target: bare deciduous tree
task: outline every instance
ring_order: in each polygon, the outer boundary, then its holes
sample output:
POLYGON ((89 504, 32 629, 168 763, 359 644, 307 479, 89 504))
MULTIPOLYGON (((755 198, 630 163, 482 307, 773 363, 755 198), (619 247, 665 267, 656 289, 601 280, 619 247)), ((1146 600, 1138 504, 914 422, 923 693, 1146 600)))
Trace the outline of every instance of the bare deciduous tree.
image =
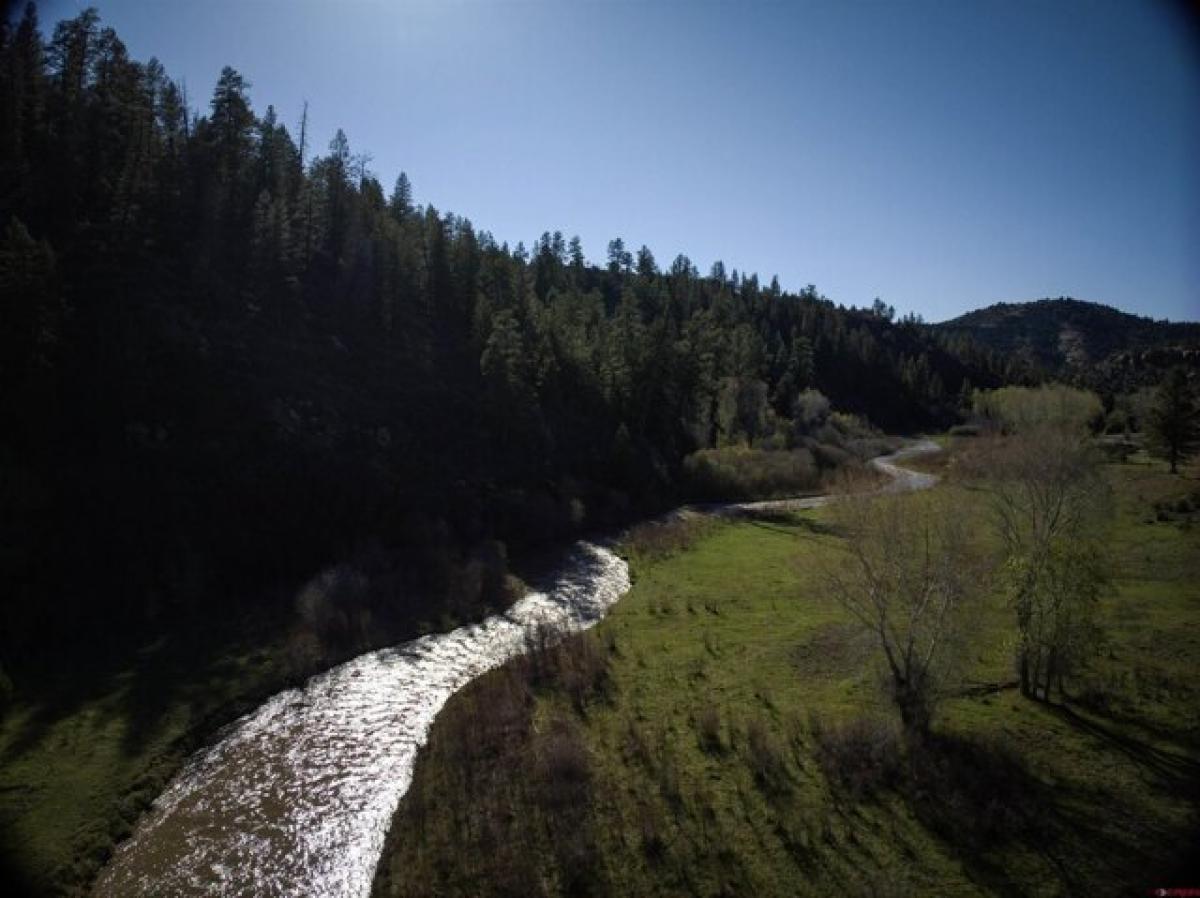
POLYGON ((1071 661, 1079 657, 1083 633, 1093 631, 1091 609, 1105 579, 1101 554, 1090 547, 1107 508, 1108 491, 1085 430, 1075 421, 1044 419, 1024 426, 1007 436, 992 438, 976 452, 970 467, 990 494, 996 529, 1004 548, 1009 594, 1016 614, 1018 633, 1015 662, 1022 694, 1048 698, 1051 686, 1060 685, 1071 661))
MULTIPOLYGON (((1027 665, 1028 693, 1049 701, 1055 688, 1065 698, 1064 681, 1099 642, 1100 633, 1095 621, 1095 605, 1107 581, 1099 548, 1095 541, 1074 536, 1054 544, 1043 560, 1037 576, 1037 589, 1032 592, 1022 644, 1027 665)), ((1010 568, 1018 585, 1027 579, 1024 562, 1020 561, 1010 568)))
POLYGON ((983 579, 978 554, 971 549, 965 514, 957 507, 931 494, 872 497, 846 496, 832 507, 836 526, 845 539, 845 555, 828 566, 824 578, 831 595, 871 633, 886 659, 889 690, 907 731, 920 734, 928 728, 934 701, 952 669, 968 618, 966 613, 982 593, 983 579))

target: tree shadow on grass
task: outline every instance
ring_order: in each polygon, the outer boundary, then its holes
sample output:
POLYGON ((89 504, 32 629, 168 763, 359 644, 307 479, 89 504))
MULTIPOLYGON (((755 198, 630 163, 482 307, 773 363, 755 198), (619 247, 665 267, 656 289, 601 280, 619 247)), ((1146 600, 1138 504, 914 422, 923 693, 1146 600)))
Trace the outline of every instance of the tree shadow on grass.
POLYGON ((1070 727, 1099 741, 1122 754, 1138 766, 1158 779, 1160 787, 1174 793, 1184 790, 1195 793, 1200 782, 1200 762, 1183 754, 1165 750, 1133 737, 1112 726, 1108 726, 1089 716, 1082 715, 1066 705, 1049 705, 1049 710, 1070 727))
POLYGON ((9 763, 37 749, 57 725, 89 705, 96 705, 100 713, 118 716, 123 720, 122 750, 128 755, 134 754, 154 735, 166 715, 182 701, 189 706, 200 706, 204 689, 213 678, 228 677, 230 657, 246 639, 229 627, 195 628, 189 638, 150 637, 140 645, 102 646, 89 651, 86 646, 73 646, 60 652, 48 652, 62 664, 59 671, 28 671, 30 685, 22 690, 26 716, 0 756, 0 763, 9 763))
POLYGON ((836 534, 835 529, 825 523, 797 513, 793 511, 762 509, 744 509, 731 516, 733 520, 747 523, 760 528, 792 536, 822 536, 836 534))
MULTIPOLYGON (((1004 896, 1024 894, 1005 869, 1005 854, 1016 847, 1039 844, 1044 838, 1044 822, 1037 811, 1049 800, 1044 787, 1013 754, 997 741, 966 739, 953 734, 937 733, 910 747, 907 774, 900 789, 917 819, 959 858, 973 880, 1004 896)), ((1068 872, 1066 886, 1074 893, 1068 872)))
POLYGON ((11 794, 0 793, 0 895, 59 894, 82 886, 108 854, 110 845, 132 826, 142 811, 160 793, 176 764, 225 722, 248 710, 281 685, 278 676, 251 676, 238 661, 257 636, 264 645, 270 634, 245 617, 230 617, 224 620, 173 627, 173 637, 127 634, 123 641, 48 646, 43 660, 22 670, 21 702, 5 725, 6 743, 0 751, 0 766, 23 764, 29 775, 13 773, 11 794), (68 800, 57 779, 64 772, 87 781, 95 816, 70 839, 73 855, 57 867, 39 866, 18 840, 15 825, 22 815, 23 793, 31 802, 68 800), (87 770, 64 770, 77 764, 87 770))
MULTIPOLYGON (((1197 834, 1195 817, 1181 827, 1165 815, 1133 819, 1116 789, 1058 779, 1052 784, 1036 775, 1017 754, 995 739, 971 739, 939 732, 910 750, 908 773, 900 789, 917 819, 961 860, 970 877, 989 890, 1005 895, 1025 894, 1008 869, 1016 855, 1035 855, 1043 861, 1048 874, 1059 882, 1065 895, 1134 893, 1163 883, 1145 881, 1160 871, 1189 871, 1190 848, 1197 834)), ((1196 795, 1197 771, 1192 761, 1147 746, 1085 720, 1068 709, 1054 709, 1069 724, 1099 738, 1146 769, 1164 789, 1196 795)))

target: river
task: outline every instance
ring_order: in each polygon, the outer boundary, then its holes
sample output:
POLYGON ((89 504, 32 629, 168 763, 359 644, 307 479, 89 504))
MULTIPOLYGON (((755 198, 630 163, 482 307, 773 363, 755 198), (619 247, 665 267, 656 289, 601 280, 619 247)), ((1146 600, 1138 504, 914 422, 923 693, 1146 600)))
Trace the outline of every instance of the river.
MULTIPOLYGON (((577 542, 541 590, 526 595, 506 612, 479 623, 364 655, 312 678, 304 687, 280 693, 218 733, 210 745, 190 758, 99 875, 93 892, 99 898, 135 898, 139 896, 222 896, 356 898, 367 897, 391 817, 411 782, 416 755, 435 716, 455 690, 524 651, 526 634, 540 624, 578 631, 595 625, 630 587, 627 565, 604 544, 577 542)), ((937 445, 924 440, 871 463, 892 478, 885 491, 930 487, 937 478, 899 467, 895 462, 909 455, 937 450, 937 445)), ((808 508, 827 502, 827 496, 724 506, 725 511, 808 508)))

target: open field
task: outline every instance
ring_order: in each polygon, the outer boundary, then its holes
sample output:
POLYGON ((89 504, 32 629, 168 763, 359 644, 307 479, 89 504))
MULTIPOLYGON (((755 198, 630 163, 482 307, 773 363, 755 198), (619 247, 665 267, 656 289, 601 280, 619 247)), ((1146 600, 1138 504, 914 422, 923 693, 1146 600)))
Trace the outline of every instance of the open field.
MULTIPOLYGON (((928 745, 902 747, 881 693, 875 651, 821 589, 817 569, 840 549, 822 510, 792 517, 704 523, 683 539, 659 541, 669 553, 631 553, 635 587, 597 629, 554 656, 498 670, 464 690, 440 716, 393 829, 376 884, 377 894, 898 895, 1117 895, 1200 881, 1185 865, 1199 840, 1197 799, 1200 782, 1200 521, 1195 513, 1196 469, 1179 478, 1137 456, 1132 464, 1106 467, 1117 507, 1108 542, 1115 580, 1100 612, 1107 639, 1063 707, 1024 700, 1011 685, 1012 614, 995 594, 977 616, 977 628, 964 648, 967 674, 963 688, 943 702, 928 745)), ((950 484, 936 488, 943 499, 983 510, 983 495, 950 484)))

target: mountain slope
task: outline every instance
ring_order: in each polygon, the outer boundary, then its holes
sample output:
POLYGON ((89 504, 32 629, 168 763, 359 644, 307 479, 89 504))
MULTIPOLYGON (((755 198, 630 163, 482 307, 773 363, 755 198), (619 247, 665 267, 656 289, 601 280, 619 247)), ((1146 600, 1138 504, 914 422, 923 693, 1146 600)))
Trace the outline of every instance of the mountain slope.
POLYGON ((1067 298, 1060 298, 1021 303, 998 303, 932 326, 951 341, 962 336, 997 352, 1017 357, 1048 374, 1085 382, 1101 388, 1124 389, 1155 381, 1162 370, 1177 364, 1200 366, 1200 323, 1156 320, 1123 312, 1109 306, 1067 298))

